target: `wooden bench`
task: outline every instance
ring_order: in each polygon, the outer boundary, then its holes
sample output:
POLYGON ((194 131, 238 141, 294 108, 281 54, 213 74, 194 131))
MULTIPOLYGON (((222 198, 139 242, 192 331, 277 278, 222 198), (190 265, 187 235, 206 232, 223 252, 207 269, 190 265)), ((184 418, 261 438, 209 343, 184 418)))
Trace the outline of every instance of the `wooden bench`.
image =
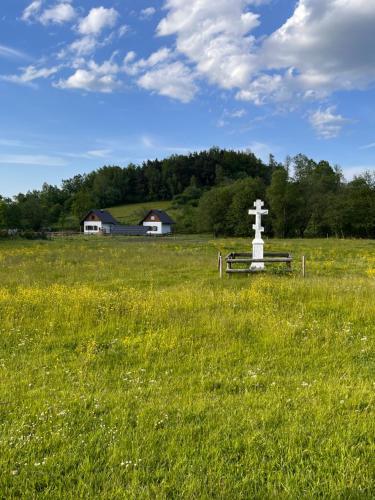
POLYGON ((228 254, 225 260, 227 265, 226 270, 226 274, 244 273, 248 273, 259 272, 259 269, 251 269, 251 264, 256 263, 285 263, 288 271, 292 271, 292 266, 293 258, 290 253, 274 252, 264 252, 264 259, 254 259, 251 253, 237 253, 233 252, 228 254), (249 264, 249 266, 245 268, 232 267, 237 264, 249 264))

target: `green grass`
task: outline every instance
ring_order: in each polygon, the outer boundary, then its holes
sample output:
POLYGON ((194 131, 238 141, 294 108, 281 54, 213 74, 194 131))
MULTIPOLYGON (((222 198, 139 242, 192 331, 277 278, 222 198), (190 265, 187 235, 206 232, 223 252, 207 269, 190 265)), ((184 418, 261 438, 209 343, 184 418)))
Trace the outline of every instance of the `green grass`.
POLYGON ((306 498, 373 498, 374 421, 375 241, 304 240, 267 242, 267 250, 292 250, 297 262, 292 276, 276 270, 264 274, 218 279, 216 264, 217 251, 249 249, 248 240, 213 240, 199 237, 149 240, 84 237, 50 242, 0 241, 0 498, 134 499, 175 498, 223 499, 306 498), (303 281, 298 270, 301 255, 307 255, 308 277, 303 281))
POLYGON ((148 202, 132 204, 124 205, 108 208, 108 211, 120 222, 124 224, 138 224, 142 218, 145 212, 152 209, 157 209, 166 210, 171 216, 176 212, 171 209, 171 201, 156 201, 154 202, 148 202))

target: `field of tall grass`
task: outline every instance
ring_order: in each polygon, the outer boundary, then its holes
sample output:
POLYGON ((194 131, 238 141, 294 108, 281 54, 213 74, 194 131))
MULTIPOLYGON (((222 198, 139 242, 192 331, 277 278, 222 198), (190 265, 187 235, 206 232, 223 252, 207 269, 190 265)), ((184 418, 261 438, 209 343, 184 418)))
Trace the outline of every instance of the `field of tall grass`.
POLYGON ((250 241, 192 237, 142 241, 137 239, 83 238, 37 242, 15 241, 0 242, 0 498, 168 499, 374 498, 375 421, 374 417, 375 241, 299 240, 267 242, 267 250, 291 251, 296 259, 295 273, 285 274, 278 268, 263 274, 219 279, 216 265, 217 251, 250 250, 250 241), (299 261, 303 254, 307 256, 307 279, 300 277, 299 261))

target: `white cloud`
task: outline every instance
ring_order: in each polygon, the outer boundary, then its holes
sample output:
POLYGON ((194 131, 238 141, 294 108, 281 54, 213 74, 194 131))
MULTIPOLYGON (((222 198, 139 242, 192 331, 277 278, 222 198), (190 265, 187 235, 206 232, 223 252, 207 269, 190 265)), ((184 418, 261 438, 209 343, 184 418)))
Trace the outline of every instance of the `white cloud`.
POLYGON ((236 94, 236 98, 240 100, 253 102, 256 106, 262 106, 268 102, 281 103, 290 100, 296 94, 293 94, 293 83, 291 80, 291 71, 285 75, 276 74, 272 75, 264 74, 257 77, 247 85, 245 89, 241 90, 236 94))
POLYGON ((195 75, 188 66, 181 61, 175 59, 179 56, 168 47, 163 47, 153 53, 146 59, 140 59, 136 62, 136 54, 132 51, 126 54, 122 70, 129 75, 133 76, 137 76, 137 82, 140 87, 153 92, 179 100, 186 103, 193 99, 198 89, 195 80, 195 75))
POLYGON ((65 2, 64 3, 60 3, 48 9, 44 10, 39 19, 42 24, 47 24, 52 23, 61 24, 65 22, 69 22, 74 20, 76 18, 77 14, 74 8, 69 3, 65 2))
POLYGON ((375 142, 368 144, 361 147, 359 148, 362 150, 370 149, 375 148, 375 142))
POLYGON ((110 93, 121 87, 121 83, 116 76, 120 70, 119 66, 110 60, 109 60, 100 65, 97 64, 93 61, 89 61, 85 69, 81 68, 77 69, 74 74, 69 77, 65 80, 62 79, 54 85, 61 89, 77 89, 92 92, 110 93))
POLYGON ((108 59, 110 60, 105 61, 100 65, 99 65, 93 61, 92 60, 88 62, 88 68, 99 75, 103 75, 110 74, 115 75, 120 72, 120 68, 114 61, 113 63, 113 59, 108 59))
POLYGON ((10 47, 2 45, 0 45, 0 57, 4 57, 10 59, 29 59, 29 57, 24 53, 20 51, 10 47))
POLYGON ((338 90, 364 89, 375 81, 375 52, 369 48, 375 44, 375 3, 364 0, 299 0, 293 15, 276 31, 264 41, 259 50, 257 66, 262 74, 253 80, 238 94, 239 98, 250 100, 258 104, 270 101, 290 100, 295 98, 320 99, 328 96, 338 90))
POLYGON ((99 76, 93 72, 88 71, 83 69, 79 69, 66 80, 60 80, 55 86, 62 89, 78 89, 82 90, 99 92, 108 93, 112 92, 118 86, 118 82, 111 75, 103 76, 99 76))
POLYGON ((113 8, 108 9, 101 6, 101 7, 91 9, 88 15, 80 21, 78 28, 79 32, 83 35, 98 35, 106 28, 112 28, 116 23, 119 15, 117 11, 113 8))
MULTIPOLYGON (((104 40, 100 40, 100 35, 104 29, 113 27, 116 23, 119 15, 117 11, 113 8, 107 9, 103 7, 99 7, 91 9, 88 15, 80 20, 78 26, 78 30, 80 37, 75 40, 65 48, 60 51, 58 55, 60 59, 69 59, 72 53, 75 57, 72 66, 77 66, 77 59, 94 53, 98 48, 106 46, 112 42, 116 34, 115 32, 110 33, 104 40)), ((127 25, 122 25, 117 32, 117 36, 120 38, 126 34, 129 29, 127 25)))
POLYGON ((76 18, 77 14, 76 10, 71 5, 71 0, 60 0, 53 6, 43 10, 43 0, 34 0, 23 12, 21 19, 25 21, 36 21, 46 25, 51 23, 60 24, 72 21, 76 18))
POLYGON ((110 44, 113 38, 113 34, 103 40, 99 40, 97 37, 88 35, 78 38, 67 47, 61 50, 58 55, 59 59, 67 59, 69 64, 70 64, 74 67, 76 67, 86 63, 86 60, 82 57, 88 55, 93 54, 100 48, 104 47, 110 44), (71 54, 75 55, 73 59, 71 59, 71 54))
POLYGON ((0 155, 0 164, 9 164, 41 166, 45 166, 60 167, 68 164, 62 158, 45 155, 26 155, 11 154, 7 155, 0 155))
POLYGON ((107 158, 113 154, 113 153, 112 149, 93 149, 95 150, 90 150, 84 153, 66 153, 68 152, 60 153, 64 156, 70 158, 76 158, 92 160, 93 159, 99 158, 104 159, 102 158, 107 158))
POLYGON ((337 138, 341 131, 343 126, 350 121, 339 114, 336 113, 336 108, 332 106, 325 109, 320 109, 316 111, 310 115, 309 120, 311 124, 318 134, 321 137, 325 139, 337 138))
MULTIPOLYGON (((90 54, 94 52, 98 46, 98 42, 96 38, 92 36, 85 36, 78 39, 73 42, 69 45, 69 50, 74 53, 79 57, 85 55, 90 54)), ((65 51, 64 54, 65 56, 65 51)))
POLYGON ((259 25, 259 16, 246 10, 249 3, 248 0, 220 0, 213 2, 209 0, 167 0, 165 6, 169 11, 167 15, 159 24, 157 31, 159 36, 165 36, 176 35, 176 45, 177 51, 185 56, 196 65, 196 70, 210 82, 226 89, 245 86, 248 82, 254 69, 255 59, 253 53, 254 38, 248 33, 259 25))
POLYGON ((238 109, 240 110, 236 110, 232 112, 230 112, 229 111, 228 116, 234 118, 241 118, 245 116, 246 114, 246 110, 244 109, 238 109))
MULTIPOLYGON (((222 88, 237 90, 236 99, 248 101, 260 106, 269 103, 288 103, 289 109, 306 102, 325 99, 337 90, 365 89, 375 81, 375 52, 369 48, 375 45, 375 2, 366 0, 299 0, 291 17, 277 30, 269 36, 256 40, 251 33, 260 23, 259 15, 248 10, 267 1, 255 0, 218 0, 214 2, 210 0, 166 0, 165 7, 167 14, 158 25, 157 32, 159 36, 175 36, 176 52, 189 60, 194 74, 222 88)), ((321 125, 320 136, 332 137, 342 128, 338 125, 346 120, 338 114, 328 113, 326 126, 321 125)), ((322 117, 318 114, 313 114, 311 120, 315 123, 322 117)))
POLYGON ((100 158, 105 158, 112 154, 112 150, 108 149, 100 149, 98 150, 91 150, 87 152, 87 154, 89 157, 100 158))
POLYGON ((375 3, 367 0, 299 0, 293 15, 277 30, 256 45, 253 37, 248 33, 260 23, 258 15, 248 11, 249 6, 261 3, 244 0, 219 0, 214 3, 210 0, 167 0, 165 6, 168 11, 166 16, 159 24, 157 32, 159 36, 176 35, 176 49, 196 65, 195 70, 209 81, 225 88, 238 90, 237 97, 261 105, 267 102, 281 102, 296 99, 318 99, 338 90, 363 89, 375 80, 375 52, 369 48, 375 44, 375 3))
POLYGON ((130 27, 127 25, 122 25, 118 30, 118 34, 119 38, 121 38, 126 35, 130 31, 130 27))
MULTIPOLYGON (((98 39, 104 29, 113 27, 116 23, 119 15, 117 11, 113 8, 107 9, 103 7, 92 8, 86 17, 82 18, 78 26, 78 30, 81 36, 71 43, 67 48, 60 51, 59 56, 60 59, 69 58, 69 54, 74 54, 76 58, 71 65, 75 67, 79 66, 79 58, 92 54, 99 48, 109 44, 113 39, 114 33, 112 33, 103 40, 98 39)), ((118 36, 120 37, 124 35, 127 27, 123 25, 118 32, 118 36)))
POLYGON ((127 65, 129 63, 133 62, 136 58, 136 53, 133 51, 129 51, 124 58, 124 64, 127 65))
POLYGON ((42 4, 42 0, 35 0, 27 7, 26 7, 22 14, 21 20, 28 21, 33 18, 41 10, 42 4))
POLYGON ((0 77, 1 80, 7 81, 13 83, 24 85, 31 85, 34 80, 42 78, 47 78, 54 74, 58 72, 60 68, 59 67, 43 68, 37 68, 31 65, 23 69, 23 72, 19 75, 5 75, 0 77))
POLYGON ((153 7, 149 7, 142 10, 141 9, 140 15, 141 19, 148 19, 152 17, 156 13, 156 9, 153 7))
POLYGON ((156 64, 156 67, 146 71, 137 81, 138 85, 143 88, 157 93, 161 95, 173 98, 181 101, 185 103, 190 102, 194 97, 198 89, 194 80, 194 75, 189 68, 180 61, 174 62, 167 62, 160 64, 156 64))
MULTIPOLYGON (((114 28, 119 18, 117 10, 101 6, 91 9, 86 16, 81 18, 76 28, 80 37, 62 51, 62 58, 76 72, 57 84, 62 88, 76 88, 107 93, 120 87, 121 73, 125 73, 134 78, 139 87, 186 102, 194 98, 198 90, 198 82, 206 81, 223 89, 234 91, 237 99, 250 102, 259 106, 270 103, 289 110, 315 101, 325 102, 324 107, 308 115, 310 122, 321 137, 329 138, 337 135, 348 120, 327 104, 329 96, 338 91, 368 88, 375 80, 375 29, 375 0, 298 0, 290 18, 272 34, 256 39, 255 30, 261 23, 260 13, 256 8, 269 0, 164 0, 165 15, 155 31, 160 38, 174 36, 173 42, 147 57, 137 60, 134 52, 130 51, 116 72, 103 73, 89 66, 83 58, 111 41, 116 36, 122 37, 128 30, 127 26, 117 27, 104 41, 99 37, 106 29, 114 28)), ((22 17, 25 21, 36 20, 46 23, 72 21, 74 9, 70 0, 52 0, 49 8, 40 0, 34 0, 24 11, 22 17)), ((141 17, 150 17, 155 14, 155 7, 149 7, 140 11, 141 17)), ((7 53, 0 45, 0 56, 7 53)))
MULTIPOLYGON (((88 61, 84 57, 95 52, 98 48, 106 45, 112 41, 116 33, 113 32, 103 40, 99 38, 101 34, 105 29, 114 27, 119 16, 118 12, 112 8, 97 7, 90 10, 89 14, 80 21, 78 27, 78 31, 82 37, 77 39, 59 53, 59 58, 67 61, 67 65, 71 68, 75 69, 75 72, 65 79, 61 79, 53 85, 61 89, 76 89, 94 92, 110 93, 121 87, 121 81, 116 77, 120 71, 120 67, 112 61, 112 58, 101 65, 92 60, 88 61)), ((125 31, 125 26, 122 26, 118 33, 119 37, 123 35, 125 31)))
POLYGON ((221 116, 217 122, 217 127, 222 128, 230 124, 231 120, 236 119, 240 119, 244 117, 247 113, 245 109, 239 109, 231 111, 225 108, 221 116))
POLYGON ((171 61, 175 56, 169 48, 163 47, 157 51, 153 53, 146 59, 142 59, 135 61, 136 57, 136 53, 132 51, 126 54, 124 61, 124 71, 131 75, 137 75, 143 70, 155 67, 158 64, 166 62, 167 60, 171 61))

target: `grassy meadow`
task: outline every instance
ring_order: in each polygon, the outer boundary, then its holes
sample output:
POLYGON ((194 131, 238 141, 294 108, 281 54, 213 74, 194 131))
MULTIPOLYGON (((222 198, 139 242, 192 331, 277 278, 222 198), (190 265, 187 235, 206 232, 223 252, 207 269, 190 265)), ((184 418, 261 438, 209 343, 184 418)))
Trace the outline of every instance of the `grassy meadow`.
POLYGON ((286 275, 278 268, 260 275, 217 278, 217 251, 250 250, 250 240, 195 237, 137 240, 139 239, 82 237, 49 241, 1 241, 0 251, 0 498, 169 499, 374 498, 375 421, 374 417, 375 241, 295 240, 267 241, 267 250, 290 250, 296 258, 295 271, 286 275), (307 279, 300 276, 300 258, 307 255, 307 279))

